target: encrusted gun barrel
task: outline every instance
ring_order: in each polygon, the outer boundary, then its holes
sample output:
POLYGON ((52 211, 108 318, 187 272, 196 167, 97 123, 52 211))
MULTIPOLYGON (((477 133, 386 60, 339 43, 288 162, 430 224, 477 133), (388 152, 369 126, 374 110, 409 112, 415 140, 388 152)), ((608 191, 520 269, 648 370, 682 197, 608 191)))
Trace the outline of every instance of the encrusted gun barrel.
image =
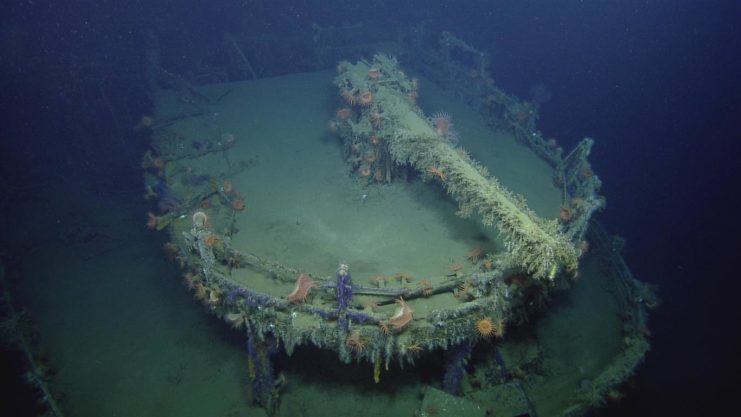
POLYGON ((391 133, 386 137, 388 156, 398 165, 409 164, 424 176, 439 181, 446 190, 459 204, 459 215, 467 217, 477 210, 485 226, 497 225, 514 264, 518 265, 534 277, 553 279, 560 270, 575 271, 579 259, 573 244, 561 231, 557 220, 546 220, 539 217, 528 207, 523 197, 514 194, 508 190, 480 164, 464 153, 457 151, 440 131, 428 122, 420 108, 415 103, 417 81, 408 79, 398 68, 397 61, 377 54, 371 64, 361 61, 356 64, 342 63, 335 81, 343 97, 352 97, 351 101, 360 100, 361 119, 356 122, 348 118, 343 120, 338 130, 349 141, 365 136, 373 140, 369 127, 384 123, 384 131, 391 133), (384 82, 378 82, 371 76, 375 70, 384 75, 384 82))

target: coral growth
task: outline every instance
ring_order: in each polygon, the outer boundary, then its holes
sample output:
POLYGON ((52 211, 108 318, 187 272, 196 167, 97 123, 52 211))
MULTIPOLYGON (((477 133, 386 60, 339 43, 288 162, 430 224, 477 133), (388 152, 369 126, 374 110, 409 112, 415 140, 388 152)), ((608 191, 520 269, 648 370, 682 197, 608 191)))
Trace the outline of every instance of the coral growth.
POLYGON ((411 308, 404 300, 401 296, 397 301, 399 305, 396 312, 388 321, 391 327, 395 331, 399 331, 403 330, 406 326, 410 324, 413 319, 413 312, 411 308))
POLYGON ((447 178, 443 171, 439 168, 435 167, 429 167, 427 171, 427 172, 431 177, 440 179, 443 183, 444 182, 448 179, 447 178))
POLYGON ((423 279, 419 281, 418 285, 420 289, 423 296, 427 297, 433 294, 433 290, 434 290, 431 282, 427 279, 423 279))
POLYGON ((348 336, 345 343, 348 348, 352 351, 359 353, 365 349, 367 342, 361 338, 358 334, 353 334, 348 336))
POLYGON ((464 301, 470 301, 474 299, 475 295, 471 291, 471 283, 467 281, 460 284, 454 291, 454 297, 464 301))
POLYGON ((454 263, 449 265, 448 266, 448 271, 452 274, 456 274, 462 270, 463 270, 464 266, 462 263, 454 263))
POLYGON ((431 116, 431 121, 433 126, 438 134, 442 136, 452 144, 456 146, 459 142, 459 138, 457 132, 455 131, 451 116, 445 112, 438 112, 431 116))
POLYGON ((294 290, 287 296, 288 301, 295 304, 304 303, 306 300, 311 289, 318 287, 317 283, 311 279, 309 275, 305 273, 301 273, 297 279, 294 290))
POLYGON ((475 247, 467 253, 467 259, 473 263, 474 264, 478 263, 478 262, 486 253, 484 249, 480 247, 475 247))
POLYGON ((407 351, 412 354, 415 355, 419 355, 424 349, 420 344, 415 342, 407 347, 407 351))

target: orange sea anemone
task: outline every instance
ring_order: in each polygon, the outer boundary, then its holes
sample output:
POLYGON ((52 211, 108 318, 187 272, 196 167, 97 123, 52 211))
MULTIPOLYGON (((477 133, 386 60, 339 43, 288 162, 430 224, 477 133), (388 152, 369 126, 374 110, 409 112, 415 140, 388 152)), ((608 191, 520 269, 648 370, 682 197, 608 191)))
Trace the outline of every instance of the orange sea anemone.
POLYGON ((214 246, 216 243, 218 239, 215 234, 209 234, 206 238, 205 240, 205 244, 208 246, 214 246))
POLYGON ((559 218, 562 222, 567 223, 571 221, 573 215, 573 211, 570 207, 566 206, 561 206, 559 214, 559 218))
POLYGON ((153 213, 149 212, 148 214, 147 212, 147 219, 146 224, 147 228, 152 229, 156 229, 158 225, 159 221, 159 218, 153 213))
POLYGON ((371 174, 371 170, 369 165, 367 164, 362 164, 358 170, 358 173, 363 177, 369 177, 371 174))
POLYGON ((376 135, 372 135, 370 138, 371 145, 372 144, 376 146, 379 145, 381 141, 380 137, 376 135))
POLYGON ((434 288, 430 280, 426 279, 423 279, 419 281, 418 286, 420 289, 423 296, 427 297, 433 294, 434 288))
POLYGON ((494 325, 491 319, 489 317, 478 320, 476 324, 476 330, 480 337, 487 339, 492 336, 495 332, 494 325))
POLYGON ((367 155, 366 153, 365 159, 367 162, 371 164, 375 162, 378 158, 376 154, 374 153, 368 153, 367 155))
POLYGON ((207 298, 207 289, 203 284, 199 282, 194 285, 194 294, 195 298, 201 301, 205 301, 207 298))
POLYGON ((362 106, 366 106, 366 107, 371 105, 373 101, 373 95, 370 91, 366 91, 361 93, 358 100, 360 105, 362 106))
POLYGON ((346 102, 350 105, 354 105, 357 101, 357 99, 352 92, 352 91, 346 89, 342 89, 341 95, 346 102))
POLYGON ((346 340, 346 345, 349 350, 354 351, 358 353, 362 352, 366 346, 366 341, 360 338, 360 335, 354 334, 349 336, 346 340))
POLYGON ((231 206, 235 211, 241 211, 245 209, 246 205, 242 197, 237 197, 232 201, 231 206))
POLYGON ((194 289, 195 283, 196 283, 195 278, 196 278, 192 272, 188 271, 186 271, 183 275, 183 281, 186 286, 189 290, 194 289))
POLYGON ((346 120, 350 117, 352 113, 350 109, 348 108, 341 108, 336 110, 336 117, 340 120, 346 120))
POLYGON ((593 172, 590 168, 586 168, 582 170, 581 173, 584 178, 589 178, 593 177, 594 173, 593 172))
POLYGON ((498 339, 503 338, 505 333, 505 323, 503 319, 499 319, 494 321, 490 318, 486 317, 477 321, 476 326, 476 331, 480 337, 487 339, 493 335, 498 339))

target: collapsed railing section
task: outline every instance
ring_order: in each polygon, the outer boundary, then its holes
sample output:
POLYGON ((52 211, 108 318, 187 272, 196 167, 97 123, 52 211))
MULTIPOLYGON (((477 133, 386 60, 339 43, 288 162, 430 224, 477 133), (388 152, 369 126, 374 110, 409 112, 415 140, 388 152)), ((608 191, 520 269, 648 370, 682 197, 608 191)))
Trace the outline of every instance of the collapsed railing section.
POLYGON ((24 312, 17 309, 11 294, 9 279, 6 275, 5 259, 0 259, 0 318, 0 341, 9 351, 18 350, 27 368, 24 378, 26 383, 40 394, 38 403, 45 408, 43 415, 58 417, 63 417, 64 414, 50 385, 52 372, 41 359, 40 348, 34 341, 29 317, 24 312))
POLYGON ((597 193, 602 183, 592 170, 588 160, 594 141, 589 138, 585 138, 577 145, 573 151, 560 161, 554 170, 554 183, 561 187, 563 204, 561 209, 562 217, 569 218, 565 232, 571 241, 584 241, 592 217, 595 212, 605 207, 605 199, 597 193))
POLYGON ((438 32, 426 30, 423 26, 412 31, 405 39, 404 57, 403 62, 428 79, 471 105, 479 111, 493 129, 509 131, 519 142, 526 144, 539 156, 554 166, 560 161, 563 151, 553 139, 546 139, 536 126, 540 105, 548 99, 550 95, 541 85, 533 89, 533 97, 529 101, 521 100, 497 87, 489 71, 489 60, 487 55, 449 32, 438 32))

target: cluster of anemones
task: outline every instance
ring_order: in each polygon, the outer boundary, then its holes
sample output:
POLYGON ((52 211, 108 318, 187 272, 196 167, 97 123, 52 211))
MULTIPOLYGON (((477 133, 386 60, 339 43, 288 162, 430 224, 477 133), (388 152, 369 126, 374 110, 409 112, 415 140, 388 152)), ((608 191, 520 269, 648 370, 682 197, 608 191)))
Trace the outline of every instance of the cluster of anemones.
POLYGON ((373 102, 374 97, 371 91, 365 91, 359 92, 356 96, 352 91, 344 88, 341 92, 341 95, 348 105, 352 106, 359 105, 365 107, 370 106, 373 102))

